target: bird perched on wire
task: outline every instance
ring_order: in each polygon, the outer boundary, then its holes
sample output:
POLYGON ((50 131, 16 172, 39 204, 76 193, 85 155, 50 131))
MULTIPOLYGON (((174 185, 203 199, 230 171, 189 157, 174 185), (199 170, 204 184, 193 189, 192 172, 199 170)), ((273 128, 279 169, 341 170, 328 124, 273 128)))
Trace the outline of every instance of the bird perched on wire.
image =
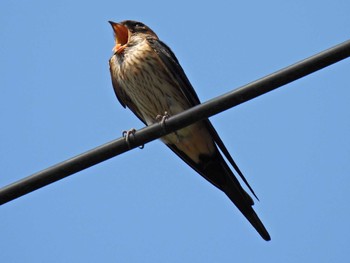
MULTIPOLYGON (((159 122, 159 116, 172 116, 201 103, 198 97, 174 54, 167 45, 162 42, 152 30, 141 22, 127 20, 119 23, 109 22, 113 29, 115 37, 115 45, 113 49, 114 54, 109 61, 112 82, 117 98, 123 107, 128 107, 144 124, 149 125, 159 122)), ((161 138, 164 143, 185 162, 211 183, 224 192, 265 240, 270 240, 270 236, 252 207, 254 203, 248 193, 244 190, 219 151, 220 149, 254 195, 256 196, 232 158, 209 120, 203 120, 161 138)))

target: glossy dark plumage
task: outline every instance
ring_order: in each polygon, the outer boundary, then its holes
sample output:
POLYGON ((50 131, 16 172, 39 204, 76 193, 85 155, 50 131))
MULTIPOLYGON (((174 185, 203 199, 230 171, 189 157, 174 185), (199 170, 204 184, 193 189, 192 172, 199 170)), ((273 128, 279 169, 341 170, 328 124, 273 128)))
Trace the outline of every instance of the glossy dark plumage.
MULTIPOLYGON (((116 43, 114 53, 109 62, 112 81, 115 92, 119 101, 124 107, 128 107, 141 121, 148 125, 158 122, 157 116, 162 115, 166 112, 171 116, 183 111, 200 103, 199 99, 173 52, 164 44, 150 28, 140 22, 128 20, 118 23, 110 22, 115 33, 116 43)), ((270 237, 264 226, 252 208, 253 200, 243 188, 219 152, 218 146, 254 195, 255 195, 210 122, 206 120, 194 124, 161 138, 164 143, 183 160, 206 179, 226 194, 265 240, 270 240, 270 237)))

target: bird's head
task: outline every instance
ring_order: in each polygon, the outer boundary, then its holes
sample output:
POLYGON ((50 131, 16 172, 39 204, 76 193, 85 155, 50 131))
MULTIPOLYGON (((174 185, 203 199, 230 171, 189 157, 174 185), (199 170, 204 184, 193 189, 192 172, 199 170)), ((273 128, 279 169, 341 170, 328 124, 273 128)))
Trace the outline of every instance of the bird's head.
POLYGON ((113 29, 115 38, 115 45, 113 49, 114 52, 119 54, 122 53, 125 48, 130 42, 134 36, 138 36, 142 35, 147 36, 152 36, 157 38, 157 35, 147 26, 140 22, 131 20, 127 20, 117 23, 110 21, 109 22, 111 25, 113 29))

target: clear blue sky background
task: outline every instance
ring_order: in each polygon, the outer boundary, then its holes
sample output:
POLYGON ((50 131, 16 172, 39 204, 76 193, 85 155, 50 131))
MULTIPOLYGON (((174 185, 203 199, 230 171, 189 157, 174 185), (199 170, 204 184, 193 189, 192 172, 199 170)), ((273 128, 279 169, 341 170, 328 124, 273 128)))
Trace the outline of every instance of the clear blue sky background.
MULTIPOLYGON (((255 207, 272 236, 272 242, 264 242, 227 198, 188 167, 159 141, 147 144, 143 150, 134 150, 74 175, 0 207, 0 262, 344 262, 349 258, 350 230, 349 188, 350 184, 350 62, 346 60, 214 117, 212 121, 234 157, 260 198, 255 207)), ((137 118, 118 104, 112 89, 107 63, 114 43, 109 20, 137 19, 149 25, 175 52, 203 102, 344 41, 350 37, 349 1, 212 1, 199 4, 188 1, 77 1, 4 1, 0 1, 0 157, 0 185, 3 186, 121 136, 121 130, 143 127, 137 118)))

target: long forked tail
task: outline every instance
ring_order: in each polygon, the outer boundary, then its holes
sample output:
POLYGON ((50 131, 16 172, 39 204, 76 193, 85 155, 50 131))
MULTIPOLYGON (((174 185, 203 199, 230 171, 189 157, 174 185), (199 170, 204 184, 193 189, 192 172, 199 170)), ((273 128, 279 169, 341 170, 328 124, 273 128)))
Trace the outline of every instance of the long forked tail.
MULTIPOLYGON (((247 200, 242 200, 242 199, 237 192, 233 194, 232 195, 231 190, 227 191, 225 191, 226 194, 230 199, 237 207, 251 224, 261 236, 264 240, 268 241, 271 240, 270 236, 265 227, 252 207, 253 203, 247 203, 247 200)), ((251 200, 250 196, 245 192, 246 195, 248 195, 250 200, 251 200)))
POLYGON ((264 240, 269 241, 271 238, 265 227, 253 209, 254 201, 249 195, 242 187, 239 182, 230 169, 227 164, 219 153, 218 153, 203 167, 202 171, 202 175, 208 180, 214 184, 225 193, 241 212, 252 225, 261 236, 264 240))

